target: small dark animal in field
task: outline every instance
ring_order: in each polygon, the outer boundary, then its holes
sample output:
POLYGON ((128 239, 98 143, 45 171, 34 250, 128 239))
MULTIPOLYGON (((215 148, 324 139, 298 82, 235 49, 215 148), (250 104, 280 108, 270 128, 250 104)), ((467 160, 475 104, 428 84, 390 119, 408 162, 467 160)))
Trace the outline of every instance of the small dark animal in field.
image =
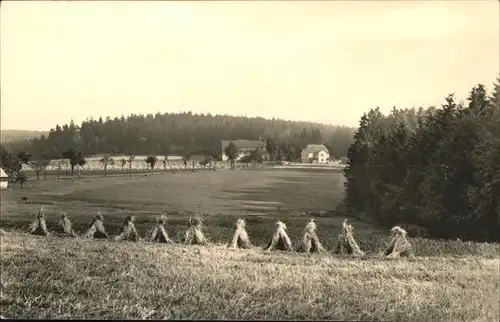
POLYGON ((398 226, 396 226, 391 229, 391 232, 393 237, 388 246, 384 251, 384 255, 388 258, 397 258, 403 256, 412 256, 411 247, 411 243, 407 239, 407 232, 403 229, 398 226))
POLYGON ((338 243, 336 248, 334 252, 336 254, 347 254, 356 257, 361 257, 366 255, 359 247, 353 236, 353 229, 352 225, 347 224, 347 219, 344 219, 342 226, 342 233, 338 237, 338 243))
POLYGON ((309 223, 305 227, 303 231, 303 237, 301 242, 297 250, 299 252, 303 252, 312 253, 321 252, 325 250, 321 244, 318 237, 316 233, 316 229, 317 227, 314 219, 311 219, 309 223))
POLYGON ((246 225, 245 220, 241 219, 238 219, 236 223, 236 229, 232 240, 231 247, 234 248, 242 248, 247 249, 252 247, 252 245, 248 236, 248 234, 246 230, 246 225))
POLYGON ((208 241, 204 235, 202 231, 202 223, 201 219, 197 218, 190 218, 189 221, 189 226, 187 230, 186 229, 185 240, 185 244, 208 245, 208 241))
POLYGON ((72 226, 72 224, 66 213, 62 212, 61 214, 61 218, 59 222, 59 223, 65 234, 71 237, 78 237, 77 233, 74 230, 72 226))
POLYGON ((278 250, 293 251, 292 243, 289 237, 286 232, 286 225, 282 222, 278 220, 276 223, 276 230, 272 238, 268 244, 263 250, 270 251, 274 249, 278 250))
POLYGON ((165 218, 162 215, 157 221, 157 222, 153 228, 150 232, 147 239, 151 242, 156 242, 163 243, 172 244, 173 242, 169 237, 164 227, 165 222, 166 222, 165 218))
POLYGON ((140 237, 135 227, 134 222, 134 217, 132 216, 127 216, 125 220, 122 233, 114 238, 116 240, 122 240, 139 241, 140 237))
POLYGON ((93 220, 90 227, 84 236, 84 237, 89 238, 97 238, 101 239, 108 238, 108 234, 107 234, 103 225, 103 216, 99 213, 93 220))
POLYGON ((21 199, 22 202, 27 202, 28 201, 28 197, 26 196, 22 196, 21 199))
POLYGON ((30 225, 29 233, 31 234, 38 235, 49 236, 50 234, 47 229, 45 220, 43 206, 39 208, 39 209, 36 220, 30 225))

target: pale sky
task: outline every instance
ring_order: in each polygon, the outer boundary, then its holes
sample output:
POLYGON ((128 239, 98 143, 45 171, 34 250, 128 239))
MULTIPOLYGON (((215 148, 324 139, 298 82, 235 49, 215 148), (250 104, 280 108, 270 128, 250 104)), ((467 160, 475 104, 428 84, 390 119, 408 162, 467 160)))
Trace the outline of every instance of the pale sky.
POLYGON ((333 1, 183 2, 141 1, 55 2, 3 1, 1 7, 1 128, 43 130, 74 120, 77 124, 88 117, 187 111, 209 113, 270 117, 356 126, 361 115, 377 105, 386 113, 394 106, 401 107, 440 105, 448 93, 455 92, 459 99, 464 99, 475 84, 484 83, 489 91, 499 72, 499 1, 405 1, 395 2, 373 1, 333 1))

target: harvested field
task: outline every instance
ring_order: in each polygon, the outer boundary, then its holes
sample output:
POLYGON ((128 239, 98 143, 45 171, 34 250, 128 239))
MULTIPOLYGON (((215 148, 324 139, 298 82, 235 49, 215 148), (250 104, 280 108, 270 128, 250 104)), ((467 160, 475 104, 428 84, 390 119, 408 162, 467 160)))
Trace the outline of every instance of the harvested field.
POLYGON ((258 169, 212 172, 206 171, 144 176, 31 181, 25 188, 1 191, 1 286, 0 315, 14 318, 73 318, 154 319, 173 318, 208 319, 309 319, 435 321, 494 321, 499 319, 499 245, 410 238, 416 257, 408 259, 387 260, 381 253, 390 239, 389 231, 379 229, 368 221, 350 218, 359 245, 368 255, 358 259, 332 254, 343 219, 332 212, 342 197, 342 174, 329 170, 271 170, 258 169), (34 236, 20 233, 35 219, 37 208, 43 204, 48 228, 51 233, 57 227, 62 210, 68 214, 77 233, 84 234, 100 207, 107 232, 114 236, 119 234, 126 216, 133 215, 138 232, 144 239, 162 212, 166 212, 165 229, 174 242, 182 243, 191 212, 200 211, 206 236, 216 245, 204 246, 104 240, 86 240, 73 238, 34 236), (314 210, 318 237, 328 252, 317 254, 275 252, 267 253, 261 250, 273 235, 276 219, 283 220, 294 246, 301 240, 303 228, 310 220, 307 210, 314 210), (237 218, 245 218, 248 234, 256 249, 233 249, 225 247, 231 242, 237 218), (20 201, 23 195, 30 197, 28 203, 20 201))
MULTIPOLYGON (((236 218, 246 218, 248 225, 247 229, 253 240, 268 240, 273 231, 275 220, 279 218, 286 223, 290 232, 300 231, 310 218, 304 212, 310 211, 323 212, 317 216, 319 234, 336 234, 343 218, 337 218, 327 212, 334 210, 343 196, 343 175, 337 171, 327 170, 314 170, 308 171, 255 169, 253 170, 182 172, 175 174, 168 173, 156 174, 151 176, 74 178, 76 179, 30 181, 23 190, 16 188, 2 192, 1 216, 0 227, 22 229, 34 220, 34 213, 40 205, 44 206, 47 224, 49 228, 60 219, 60 213, 64 210, 70 217, 76 231, 83 234, 99 208, 103 214, 106 230, 112 234, 118 234, 126 215, 134 215, 137 228, 142 237, 152 227, 156 217, 163 212, 167 213, 166 229, 173 238, 181 231, 185 230, 191 212, 199 211, 202 215, 207 234, 214 240, 229 239, 233 232, 236 218), (21 202, 21 196, 28 196, 28 203, 21 202)), ((369 223, 359 223, 358 229, 370 227, 369 223)))
POLYGON ((305 319, 421 321, 498 321, 499 314, 498 299, 499 286, 498 282, 499 260, 477 257, 421 257, 412 260, 354 259, 319 254, 265 253, 260 250, 239 250, 220 246, 204 247, 104 241, 78 240, 68 238, 24 236, 8 233, 1 237, 2 300, 1 313, 5 317, 28 318, 145 319, 183 318, 190 319, 305 319))

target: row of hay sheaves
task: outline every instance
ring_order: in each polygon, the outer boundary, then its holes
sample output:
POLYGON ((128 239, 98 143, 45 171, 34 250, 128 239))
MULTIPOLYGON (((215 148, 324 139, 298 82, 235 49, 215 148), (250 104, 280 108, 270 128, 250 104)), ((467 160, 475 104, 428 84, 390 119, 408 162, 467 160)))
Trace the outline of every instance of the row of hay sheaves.
MULTIPOLYGON (((274 234, 264 249, 265 251, 277 250, 313 253, 326 252, 316 233, 316 225, 315 220, 311 219, 302 232, 301 242, 294 248, 286 230, 286 224, 277 220, 274 234)), ((395 258, 403 256, 411 256, 411 245, 407 238, 407 232, 398 226, 391 228, 391 241, 384 251, 384 255, 389 258, 395 258)), ((338 241, 334 254, 344 254, 356 257, 362 257, 367 254, 359 248, 353 234, 353 226, 347 223, 346 218, 342 225, 342 230, 338 237, 338 241)), ((188 227, 185 234, 185 244, 209 245, 211 244, 203 233, 203 225, 200 218, 190 218, 188 227)), ((247 233, 245 220, 238 218, 230 247, 247 249, 254 248, 247 233)), ((145 239, 150 242, 173 244, 164 226, 166 222, 165 218, 161 216, 147 235, 145 239)), ((93 220, 90 227, 82 238, 110 238, 104 227, 102 214, 99 212, 93 220)), ((127 216, 121 233, 112 239, 117 240, 123 240, 138 241, 142 240, 134 226, 134 216, 127 216)), ((31 225, 29 229, 30 234, 50 236, 45 221, 43 207, 38 210, 36 219, 31 225)), ((64 234, 71 237, 80 237, 75 231, 69 218, 65 213, 61 213, 59 224, 64 234)))

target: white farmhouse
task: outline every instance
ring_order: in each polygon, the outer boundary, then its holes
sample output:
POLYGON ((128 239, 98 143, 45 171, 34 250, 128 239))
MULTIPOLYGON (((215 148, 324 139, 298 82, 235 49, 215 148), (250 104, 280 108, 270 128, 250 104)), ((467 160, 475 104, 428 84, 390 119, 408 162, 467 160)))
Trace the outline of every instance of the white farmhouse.
POLYGON ((301 162, 304 163, 315 163, 324 164, 328 162, 330 155, 328 150, 324 145, 310 144, 309 144, 302 150, 301 155, 301 162))
POLYGON ((0 169, 0 189, 3 189, 8 188, 8 183, 9 177, 6 173, 1 167, 0 169))

